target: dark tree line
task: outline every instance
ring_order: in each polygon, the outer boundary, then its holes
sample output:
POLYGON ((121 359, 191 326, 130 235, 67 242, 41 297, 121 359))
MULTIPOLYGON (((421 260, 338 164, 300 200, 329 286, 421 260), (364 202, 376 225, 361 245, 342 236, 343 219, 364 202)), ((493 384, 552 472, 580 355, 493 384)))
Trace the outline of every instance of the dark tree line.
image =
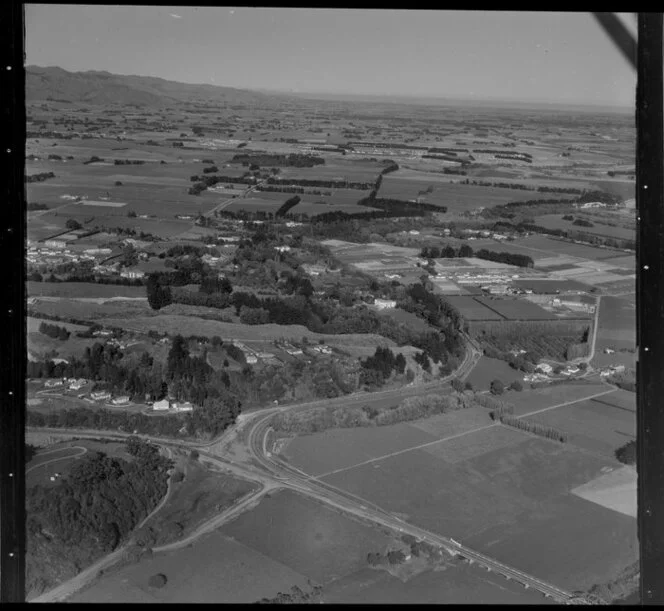
POLYGON ((245 154, 237 154, 231 159, 230 163, 256 164, 260 166, 282 166, 303 168, 316 166, 325 164, 325 159, 321 157, 317 156, 302 154, 292 153, 288 155, 279 154, 257 153, 249 153, 245 154))
POLYGON ((293 208, 299 203, 300 203, 301 199, 297 194, 287 200, 279 207, 275 213, 275 218, 283 217, 293 208))
POLYGON ((39 327, 39 332, 52 338, 62 340, 67 340, 70 336, 70 332, 66 328, 61 326, 48 324, 49 323, 42 322, 39 327))
POLYGON ((28 176, 26 176, 25 181, 27 183, 43 182, 44 181, 55 177, 55 174, 52 172, 46 172, 44 173, 40 173, 28 176))

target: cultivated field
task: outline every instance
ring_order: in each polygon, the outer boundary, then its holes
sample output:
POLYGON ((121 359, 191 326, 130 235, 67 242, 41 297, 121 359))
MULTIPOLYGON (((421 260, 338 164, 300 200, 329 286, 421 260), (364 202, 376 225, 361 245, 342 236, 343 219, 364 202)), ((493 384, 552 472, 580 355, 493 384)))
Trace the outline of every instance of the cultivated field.
POLYGON ((546 320, 557 320, 558 316, 542 308, 538 305, 523 299, 511 298, 479 297, 474 298, 485 307, 494 311, 507 320, 527 320, 531 321, 546 320))
POLYGON ((264 597, 275 597, 279 591, 286 591, 295 585, 307 590, 307 578, 281 563, 216 531, 203 536, 194 543, 178 550, 157 554, 140 562, 109 571, 88 587, 72 596, 68 602, 121 603, 253 603, 264 597), (160 589, 152 588, 148 585, 149 577, 159 573, 165 574, 168 580, 166 586, 160 589))
POLYGON ((71 299, 80 298, 110 298, 117 297, 146 298, 146 287, 76 282, 41 282, 27 281, 26 286, 27 292, 29 297, 38 297, 42 296, 59 297, 71 299))
POLYGON ((379 530, 369 527, 308 498, 290 491, 281 491, 265 499, 254 509, 241 515, 220 529, 222 533, 316 582, 323 584, 358 570, 366 566, 366 558, 368 553, 384 547, 391 540, 379 530))

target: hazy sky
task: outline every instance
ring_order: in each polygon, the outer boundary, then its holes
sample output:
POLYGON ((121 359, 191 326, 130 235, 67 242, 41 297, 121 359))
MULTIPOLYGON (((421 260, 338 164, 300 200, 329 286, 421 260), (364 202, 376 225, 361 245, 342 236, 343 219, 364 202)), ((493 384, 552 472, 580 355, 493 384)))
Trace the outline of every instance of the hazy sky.
POLYGON ((153 76, 190 83, 207 83, 243 88, 320 92, 504 99, 607 105, 634 106, 636 74, 589 13, 319 9, 33 5, 26 6, 26 62, 41 66, 58 66, 71 71, 94 70, 153 76))

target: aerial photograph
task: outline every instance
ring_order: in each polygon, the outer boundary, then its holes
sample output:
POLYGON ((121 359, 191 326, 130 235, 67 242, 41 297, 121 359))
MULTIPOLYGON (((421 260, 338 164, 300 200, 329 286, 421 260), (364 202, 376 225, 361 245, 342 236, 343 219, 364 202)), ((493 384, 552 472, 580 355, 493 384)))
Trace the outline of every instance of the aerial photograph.
MULTIPOLYGON (((83 603, 624 604, 637 601, 636 342, 635 71, 591 13, 423 10, 29 4, 25 6, 27 274, 26 481, 26 601, 83 603)), ((635 32, 634 14, 616 15, 635 32)))

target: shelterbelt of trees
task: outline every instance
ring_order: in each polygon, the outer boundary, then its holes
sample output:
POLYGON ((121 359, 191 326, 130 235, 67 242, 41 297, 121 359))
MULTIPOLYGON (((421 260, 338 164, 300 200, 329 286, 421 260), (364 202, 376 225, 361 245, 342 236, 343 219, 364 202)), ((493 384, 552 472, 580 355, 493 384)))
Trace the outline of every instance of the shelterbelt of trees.
POLYGON ((440 247, 435 246, 425 247, 421 249, 420 256, 427 259, 446 258, 461 258, 476 257, 482 259, 523 267, 534 267, 534 262, 530 256, 513 253, 488 251, 488 249, 482 249, 475 251, 468 245, 463 245, 457 249, 448 244, 440 247))

